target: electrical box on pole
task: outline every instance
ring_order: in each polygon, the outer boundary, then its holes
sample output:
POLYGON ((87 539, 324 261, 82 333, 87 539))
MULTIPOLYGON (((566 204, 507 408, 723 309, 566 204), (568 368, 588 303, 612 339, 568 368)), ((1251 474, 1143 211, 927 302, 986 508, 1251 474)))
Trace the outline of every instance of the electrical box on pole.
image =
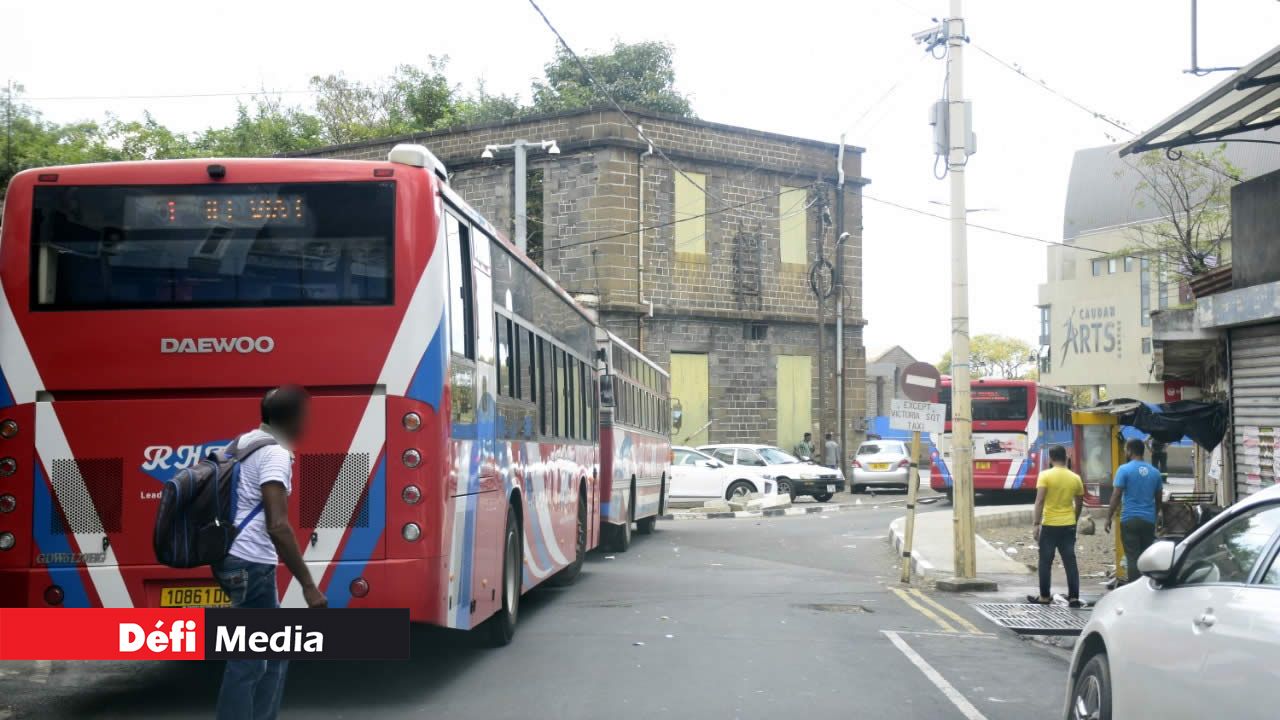
MULTIPOLYGON (((938 100, 931 107, 930 112, 929 123, 933 128, 934 155, 948 156, 952 147, 949 118, 950 114, 949 102, 945 100, 938 100)), ((975 154, 977 150, 977 144, 976 135, 973 131, 972 101, 963 101, 964 117, 964 147, 966 157, 975 154)))

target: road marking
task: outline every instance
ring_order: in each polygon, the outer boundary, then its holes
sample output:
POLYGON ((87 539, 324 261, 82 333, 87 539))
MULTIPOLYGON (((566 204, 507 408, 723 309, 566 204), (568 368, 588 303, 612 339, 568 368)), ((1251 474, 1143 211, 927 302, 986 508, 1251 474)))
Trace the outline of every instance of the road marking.
POLYGON ((982 632, 978 627, 957 613, 947 608, 937 601, 915 588, 911 588, 909 592, 935 608, 954 621, 962 628, 968 632, 974 634, 981 634, 982 632))
POLYGON ((35 662, 35 666, 31 678, 32 682, 38 684, 47 684, 51 673, 51 661, 45 660, 40 660, 35 662))
POLYGON ((897 588, 890 588, 894 593, 908 605, 937 624, 944 632, 951 633, 957 633, 956 629, 948 623, 941 617, 928 608, 918 603, 904 590, 897 588))
POLYGON ((963 715, 968 720, 986 720, 985 716, 975 707, 953 686, 899 636, 895 631, 882 631, 889 639, 944 695, 963 715))
POLYGON ((966 633, 947 633, 932 631, 919 631, 895 630, 900 635, 954 638, 964 639, 968 638, 985 639, 994 639, 998 637, 995 633, 980 633, 976 634, 966 633))

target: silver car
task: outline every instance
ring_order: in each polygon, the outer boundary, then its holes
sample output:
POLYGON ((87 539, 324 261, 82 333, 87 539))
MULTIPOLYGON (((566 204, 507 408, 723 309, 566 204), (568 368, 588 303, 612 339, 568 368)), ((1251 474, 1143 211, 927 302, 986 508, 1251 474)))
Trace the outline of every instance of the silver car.
POLYGON ((852 462, 852 476, 851 491, 855 493, 862 492, 869 486, 880 487, 907 487, 909 474, 909 451, 903 442, 895 440, 874 440, 863 442, 857 450, 852 462))

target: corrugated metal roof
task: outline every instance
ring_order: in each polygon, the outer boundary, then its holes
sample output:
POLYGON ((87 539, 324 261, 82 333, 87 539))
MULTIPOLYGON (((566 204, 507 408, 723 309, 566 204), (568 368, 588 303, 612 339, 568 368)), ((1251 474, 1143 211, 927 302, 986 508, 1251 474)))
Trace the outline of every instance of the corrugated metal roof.
POLYGON ((1200 275, 1189 280, 1189 284, 1193 297, 1197 298, 1206 297, 1221 292, 1232 289, 1232 265, 1228 263, 1200 275))
POLYGON ((1253 130, 1280 126, 1280 46, 1277 46, 1254 61, 1120 149, 1120 156, 1152 150, 1200 143, 1253 130))
MULTIPOLYGON (((1069 241, 1081 235, 1103 229, 1147 222, 1161 215, 1150 203, 1134 202, 1141 176, 1129 166, 1137 160, 1133 158, 1121 158, 1118 152, 1121 144, 1079 150, 1075 153, 1070 174, 1064 213, 1063 239, 1069 241)), ((1229 138, 1225 140, 1225 157, 1242 172, 1242 176, 1247 179, 1280 169, 1280 145, 1231 142, 1229 138)), ((1280 128, 1241 134, 1240 139, 1259 139, 1280 141, 1280 128)))

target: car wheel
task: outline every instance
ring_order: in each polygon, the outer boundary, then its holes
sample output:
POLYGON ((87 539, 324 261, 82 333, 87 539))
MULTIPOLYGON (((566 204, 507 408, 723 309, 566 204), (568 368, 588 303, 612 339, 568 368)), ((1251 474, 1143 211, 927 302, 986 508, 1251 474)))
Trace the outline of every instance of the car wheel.
POLYGON ((790 501, 795 502, 796 496, 792 487, 790 480, 786 478, 777 478, 777 486, 777 495, 785 495, 789 497, 790 501))
MULTIPOLYGON (((726 491, 725 496, 726 502, 736 498, 740 498, 757 491, 755 487, 750 481, 738 480, 730 484, 726 491)), ((779 492, 782 492, 780 487, 779 492)))
POLYGON ((828 492, 824 492, 822 493, 818 493, 813 496, 816 501, 820 503, 825 503, 832 499, 833 494, 828 492))
POLYGON ((1110 720, 1112 716, 1109 662, 1106 654, 1101 652, 1090 658, 1077 678, 1071 696, 1070 716, 1071 720, 1110 720))

